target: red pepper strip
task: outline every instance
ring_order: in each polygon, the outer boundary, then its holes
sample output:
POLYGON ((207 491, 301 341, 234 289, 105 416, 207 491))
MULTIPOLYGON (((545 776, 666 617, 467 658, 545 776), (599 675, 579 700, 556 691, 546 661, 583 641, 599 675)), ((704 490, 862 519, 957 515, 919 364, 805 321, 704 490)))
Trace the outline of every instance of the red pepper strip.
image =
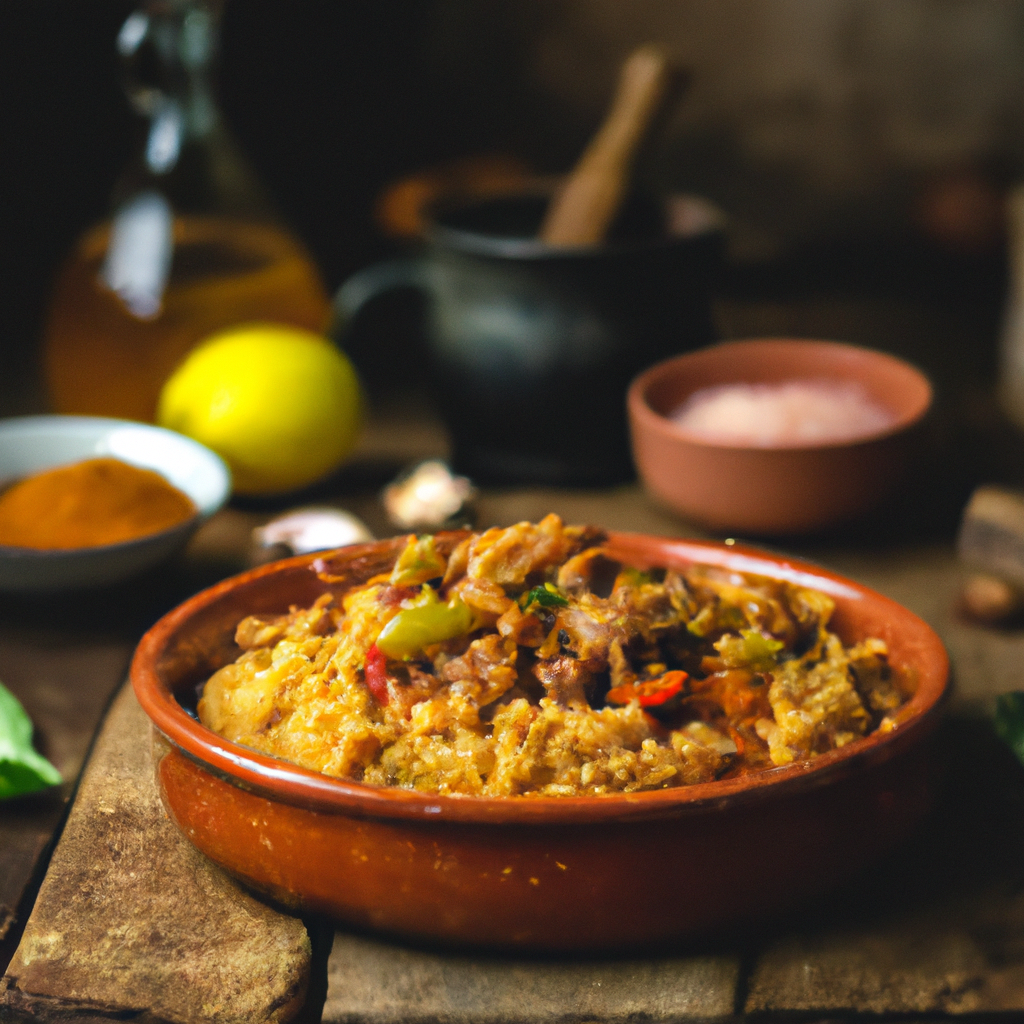
POLYGON ((636 698, 642 707, 651 707, 663 704, 680 692, 688 676, 686 672, 679 670, 674 670, 654 679, 639 683, 627 684, 609 690, 606 696, 606 701, 624 705, 636 698))
POLYGON ((381 705, 387 705, 389 700, 387 684, 386 666, 387 658, 374 643, 367 652, 364 671, 365 681, 371 692, 381 705))

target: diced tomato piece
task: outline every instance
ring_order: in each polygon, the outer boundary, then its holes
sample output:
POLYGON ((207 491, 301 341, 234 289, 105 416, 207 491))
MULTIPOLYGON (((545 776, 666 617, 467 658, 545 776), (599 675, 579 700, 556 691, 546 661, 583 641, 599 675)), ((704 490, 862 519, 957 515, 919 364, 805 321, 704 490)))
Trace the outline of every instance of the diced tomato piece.
POLYGON ((668 672, 656 679, 641 683, 637 686, 641 707, 647 707, 656 706, 664 703, 681 691, 688 676, 686 672, 679 670, 668 672))
POLYGON ((682 690, 688 674, 680 670, 672 670, 655 679, 631 684, 627 684, 611 689, 605 697, 608 702, 625 705, 634 699, 638 700, 641 707, 654 707, 665 703, 682 690))
POLYGON ((364 679, 371 692, 381 705, 387 705, 389 700, 387 684, 386 666, 387 660, 385 656, 374 643, 367 652, 364 673, 364 679))

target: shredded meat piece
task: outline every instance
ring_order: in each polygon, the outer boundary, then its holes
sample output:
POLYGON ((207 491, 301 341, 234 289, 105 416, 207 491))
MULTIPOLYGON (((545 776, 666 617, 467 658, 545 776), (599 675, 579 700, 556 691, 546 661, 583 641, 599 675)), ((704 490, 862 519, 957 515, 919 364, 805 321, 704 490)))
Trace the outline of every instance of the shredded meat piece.
POLYGON ((505 613, 513 602, 505 593, 502 587, 491 581, 466 576, 452 587, 452 592, 458 595, 469 607, 496 618, 505 613))
POLYGON ((604 667, 612 642, 617 641, 624 648, 641 633, 640 624, 635 617, 619 608, 613 602, 585 592, 569 607, 560 610, 557 616, 557 626, 568 635, 567 645, 579 659, 595 670, 604 667))
POLYGON ((517 644, 533 648, 540 647, 546 638, 549 631, 539 617, 531 612, 524 613, 514 601, 497 621, 496 626, 498 633, 517 644))
POLYGON ((288 615, 266 617, 250 616, 242 620, 236 629, 235 643, 244 650, 273 646, 282 639, 300 639, 310 636, 324 636, 336 626, 336 620, 332 612, 333 596, 326 594, 317 599, 309 609, 301 610, 293 608, 288 615))
POLYGON ((885 715, 899 708, 905 698, 890 670, 887 646, 882 640, 870 638, 851 648, 848 653, 850 669, 858 690, 868 707, 878 715, 885 715))
POLYGON ((592 673, 577 659, 565 655, 546 660, 537 661, 533 672, 543 685, 549 697, 560 706, 580 710, 588 708, 587 691, 592 682, 592 673))
POLYGON ((495 528, 484 532, 471 544, 466 575, 472 578, 488 580, 503 586, 521 585, 530 574, 563 561, 574 545, 574 539, 565 535, 560 518, 552 513, 537 524, 523 522, 503 530, 495 528))
MULTIPOLYGON (((749 628, 771 635, 791 645, 799 633, 798 623, 786 607, 795 589, 787 584, 754 576, 748 577, 716 568, 703 567, 698 571, 690 574, 688 578, 702 607, 693 624, 701 636, 749 628)), ((827 603, 831 600, 822 594, 827 603)))
POLYGON ((658 634, 680 625, 684 620, 670 590, 663 584, 645 584, 640 586, 621 586, 616 588, 612 596, 613 603, 620 615, 629 619, 630 627, 649 640, 655 640, 658 634))
POLYGON ((468 564, 469 554, 473 539, 472 537, 468 537, 457 545, 449 557, 442 585, 446 586, 465 575, 468 564))
POLYGON ((587 549, 567 560, 559 569, 557 578, 558 588, 574 592, 588 587, 593 590, 600 589, 593 584, 596 576, 606 576, 609 582, 613 581, 620 566, 619 562, 609 559, 602 549, 597 547, 587 549))
POLYGON ((613 640, 609 647, 608 663, 612 688, 632 685, 637 679, 637 673, 633 671, 623 651, 619 640, 613 640))
POLYGON ((384 713, 387 718, 396 719, 409 719, 415 706, 433 696, 442 687, 442 682, 434 675, 414 665, 396 665, 389 667, 387 678, 388 700, 384 713))
POLYGON ((516 661, 517 657, 517 647, 514 641, 505 639, 498 635, 492 634, 472 642, 465 654, 447 661, 441 671, 442 678, 451 684, 450 691, 454 694, 464 695, 481 707, 493 702, 509 690, 517 681, 516 661))

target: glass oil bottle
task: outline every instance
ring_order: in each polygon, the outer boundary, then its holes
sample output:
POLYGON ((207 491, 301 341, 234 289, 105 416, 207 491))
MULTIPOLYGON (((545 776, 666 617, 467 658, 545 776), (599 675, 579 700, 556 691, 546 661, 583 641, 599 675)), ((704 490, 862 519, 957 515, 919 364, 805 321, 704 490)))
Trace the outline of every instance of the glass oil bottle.
POLYGON ((57 280, 44 335, 44 372, 52 407, 58 412, 152 420, 163 382, 197 342, 218 329, 245 322, 272 321, 324 332, 329 318, 329 302, 316 269, 300 242, 280 224, 223 126, 210 84, 220 12, 219 0, 148 0, 124 22, 116 42, 124 64, 126 91, 135 109, 147 120, 143 144, 116 188, 112 218, 84 233, 57 280))

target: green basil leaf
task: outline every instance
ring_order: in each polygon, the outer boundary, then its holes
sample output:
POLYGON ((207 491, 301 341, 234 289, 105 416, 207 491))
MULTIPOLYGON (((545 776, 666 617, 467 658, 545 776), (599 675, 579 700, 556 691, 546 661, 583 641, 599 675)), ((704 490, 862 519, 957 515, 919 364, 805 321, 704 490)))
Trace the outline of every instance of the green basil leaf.
POLYGON ((44 758, 36 752, 32 745, 32 724, 23 707, 10 691, 0 684, 0 800, 33 792, 61 783, 62 779, 58 771, 44 758))

